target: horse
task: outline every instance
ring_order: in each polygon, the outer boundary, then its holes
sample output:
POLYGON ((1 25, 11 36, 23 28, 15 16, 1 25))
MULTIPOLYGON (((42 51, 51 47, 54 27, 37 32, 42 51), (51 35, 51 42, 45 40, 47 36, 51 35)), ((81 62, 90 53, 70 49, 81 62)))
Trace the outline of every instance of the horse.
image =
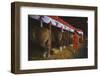
POLYGON ((52 42, 52 48, 59 48, 60 51, 64 51, 62 50, 67 46, 68 46, 70 40, 68 39, 70 39, 70 35, 68 31, 64 30, 62 31, 61 29, 54 27, 52 27, 52 34, 51 32, 52 40, 51 38, 52 42))
POLYGON ((67 46, 68 42, 68 33, 65 31, 63 31, 62 34, 62 48, 65 48, 67 46))
MULTIPOLYGON (((51 39, 49 38, 51 38, 50 33, 50 28, 44 27, 44 26, 42 27, 38 27, 34 26, 32 30, 32 34, 31 37, 32 35, 32 40, 35 45, 39 47, 36 48, 41 48, 42 50, 42 54, 43 52, 42 57, 45 58, 46 58, 50 56, 51 43, 51 39)), ((49 26, 49 25, 48 24, 48 26, 49 26)))
POLYGON ((62 39, 63 35, 62 31, 58 28, 53 27, 51 33, 51 38, 52 44, 52 48, 59 48, 60 50, 61 52, 62 50, 62 46, 63 44, 62 39))

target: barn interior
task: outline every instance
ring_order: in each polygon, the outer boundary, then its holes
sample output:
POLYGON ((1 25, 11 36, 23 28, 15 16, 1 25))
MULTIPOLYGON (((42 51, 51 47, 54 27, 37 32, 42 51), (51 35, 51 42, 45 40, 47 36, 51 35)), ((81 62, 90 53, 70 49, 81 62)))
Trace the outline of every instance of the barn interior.
MULTIPOLYGON (((58 28, 49 24, 42 22, 42 23, 41 25, 41 21, 31 18, 33 17, 30 17, 34 15, 29 15, 28 18, 28 59, 29 61, 34 60, 44 60, 61 59, 71 59, 84 58, 88 58, 88 47, 87 49, 88 45, 87 41, 88 39, 88 32, 87 34, 88 28, 88 22, 87 24, 88 18, 86 17, 75 17, 61 16, 57 16, 60 18, 66 22, 67 22, 73 26, 74 27, 80 29, 84 32, 83 40, 81 41, 80 39, 79 41, 78 49, 77 49, 75 53, 75 49, 73 47, 73 34, 75 34, 69 31, 63 30, 63 31, 62 33, 61 28, 58 28), (50 56, 44 56, 44 52, 45 54, 48 48, 49 50, 50 56), (48 46, 40 46, 45 44, 42 43, 45 42, 46 38, 47 38, 50 40, 45 43, 48 46), (63 41, 60 42, 59 40, 60 36, 60 32, 61 33, 63 41), (62 51, 61 51, 59 46, 62 46, 62 51), (48 37, 48 35, 47 32, 50 33, 48 37), (44 32, 41 30, 45 30, 44 32), (62 34, 63 32, 63 36, 62 34), (49 48, 50 46, 50 50, 49 48), (41 33, 42 32, 44 33, 41 33)), ((79 36, 81 36, 80 34, 79 36)))

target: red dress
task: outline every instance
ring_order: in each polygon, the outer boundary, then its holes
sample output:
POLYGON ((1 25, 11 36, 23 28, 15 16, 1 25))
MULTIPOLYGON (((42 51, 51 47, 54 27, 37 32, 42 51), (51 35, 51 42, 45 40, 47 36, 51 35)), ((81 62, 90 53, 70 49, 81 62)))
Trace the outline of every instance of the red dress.
POLYGON ((79 41, 78 34, 76 32, 73 37, 73 47, 74 49, 78 49, 78 45, 79 41))

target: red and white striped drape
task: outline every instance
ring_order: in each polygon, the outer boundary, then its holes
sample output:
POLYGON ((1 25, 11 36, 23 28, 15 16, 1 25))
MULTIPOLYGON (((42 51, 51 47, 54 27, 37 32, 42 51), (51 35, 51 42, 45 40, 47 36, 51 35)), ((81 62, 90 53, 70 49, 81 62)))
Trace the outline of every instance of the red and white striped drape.
POLYGON ((72 32, 74 32, 76 30, 79 34, 83 35, 83 31, 74 27, 67 22, 66 22, 60 18, 56 16, 42 16, 36 15, 32 15, 31 18, 38 20, 43 21, 43 22, 48 24, 51 23, 51 25, 62 29, 62 30, 66 30, 72 32))

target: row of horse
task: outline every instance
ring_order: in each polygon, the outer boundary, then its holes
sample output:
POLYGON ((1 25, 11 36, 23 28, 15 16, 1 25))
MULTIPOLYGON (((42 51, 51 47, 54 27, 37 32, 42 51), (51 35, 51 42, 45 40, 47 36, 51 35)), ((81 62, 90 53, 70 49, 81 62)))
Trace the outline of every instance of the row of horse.
POLYGON ((35 43, 39 48, 39 46, 44 49, 44 51, 42 55, 42 56, 46 58, 46 57, 50 57, 50 55, 52 51, 53 48, 58 48, 60 52, 61 50, 62 52, 62 48, 68 45, 70 42, 72 38, 71 37, 72 34, 71 33, 67 31, 63 31, 60 29, 48 24, 44 25, 43 26, 43 27, 38 26, 34 26, 32 27, 31 36, 30 34, 32 42, 35 43))

